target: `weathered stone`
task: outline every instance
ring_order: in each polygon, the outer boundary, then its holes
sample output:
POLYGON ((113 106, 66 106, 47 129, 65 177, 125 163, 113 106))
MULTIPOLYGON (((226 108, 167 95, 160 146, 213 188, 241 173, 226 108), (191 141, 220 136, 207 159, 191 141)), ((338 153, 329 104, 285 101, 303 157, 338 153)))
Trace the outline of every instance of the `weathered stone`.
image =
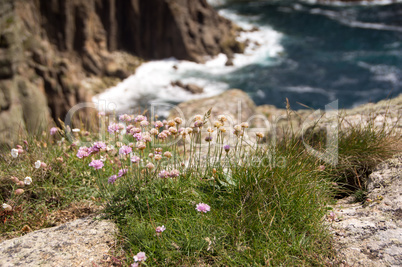
POLYGON ((184 84, 180 81, 176 81, 171 83, 172 86, 176 86, 181 88, 193 94, 200 94, 204 92, 204 89, 201 87, 197 85, 192 83, 186 84, 184 84))
POLYGON ((330 226, 334 234, 335 241, 335 247, 339 253, 338 258, 338 263, 342 263, 346 266, 402 266, 402 260, 402 155, 402 153, 380 164, 373 173, 369 176, 368 187, 368 200, 364 204, 358 203, 351 203, 348 201, 342 200, 338 202, 334 209, 335 216, 332 216, 330 226))
POLYGON ((203 115, 212 107, 211 120, 216 120, 218 115, 226 115, 228 118, 228 123, 233 126, 235 124, 248 121, 252 124, 253 122, 254 115, 256 115, 256 108, 255 104, 245 92, 237 89, 232 89, 213 97, 192 100, 179 104, 176 108, 172 110, 169 117, 173 117, 177 116, 184 117, 186 121, 190 121, 197 114, 203 115))
POLYGON ((60 267, 79 266, 97 266, 104 258, 115 243, 117 231, 116 225, 109 221, 101 220, 91 217, 80 219, 55 227, 48 228, 32 232, 20 237, 4 241, 0 245, 0 266, 56 266, 60 267))

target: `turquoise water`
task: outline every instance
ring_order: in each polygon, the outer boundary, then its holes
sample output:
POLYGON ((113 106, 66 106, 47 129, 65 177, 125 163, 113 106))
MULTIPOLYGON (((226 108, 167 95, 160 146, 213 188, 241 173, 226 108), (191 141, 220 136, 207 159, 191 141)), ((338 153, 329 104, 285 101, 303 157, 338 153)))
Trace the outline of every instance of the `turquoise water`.
POLYGON ((362 103, 373 102, 399 95, 402 91, 402 4, 376 5, 330 6, 293 1, 226 1, 228 2, 215 8, 227 10, 246 17, 252 23, 259 26, 269 26, 284 36, 280 40, 283 51, 279 56, 266 58, 259 62, 238 69, 234 72, 224 75, 219 79, 229 84, 229 88, 240 88, 249 93, 257 104, 272 104, 279 107, 284 107, 285 98, 289 99, 293 108, 301 108, 298 102, 313 108, 320 108, 335 100, 339 100, 340 107, 349 108, 362 103), (270 64, 262 64, 265 59, 270 64))

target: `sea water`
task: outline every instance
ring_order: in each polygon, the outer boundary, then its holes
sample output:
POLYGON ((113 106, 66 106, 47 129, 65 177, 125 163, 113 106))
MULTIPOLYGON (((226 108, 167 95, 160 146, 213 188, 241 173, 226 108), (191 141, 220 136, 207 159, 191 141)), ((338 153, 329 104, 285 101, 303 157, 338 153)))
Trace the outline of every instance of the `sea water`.
POLYGON ((341 108, 349 108, 364 103, 377 101, 399 95, 402 91, 402 2, 393 0, 348 4, 333 1, 329 4, 318 4, 314 1, 275 1, 209 0, 221 15, 227 17, 246 30, 238 36, 238 41, 245 41, 249 44, 244 54, 236 54, 232 66, 224 66, 228 58, 222 54, 210 59, 204 64, 177 60, 173 58, 148 62, 139 67, 134 75, 94 98, 95 102, 101 101, 103 105, 120 113, 127 112, 138 106, 147 107, 151 105, 162 107, 158 112, 165 115, 172 105, 191 99, 212 96, 231 88, 236 88, 246 91, 258 105, 268 104, 283 108, 287 97, 294 109, 309 107, 318 109, 337 99, 341 108), (204 88, 204 94, 194 95, 170 83, 178 80, 186 83, 194 83, 204 88))

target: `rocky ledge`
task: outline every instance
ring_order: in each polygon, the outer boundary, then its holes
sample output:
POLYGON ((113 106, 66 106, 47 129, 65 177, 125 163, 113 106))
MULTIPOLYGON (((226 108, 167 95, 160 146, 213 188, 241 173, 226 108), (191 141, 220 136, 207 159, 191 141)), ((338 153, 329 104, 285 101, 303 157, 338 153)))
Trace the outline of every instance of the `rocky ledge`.
POLYGON ((109 250, 115 246, 116 240, 117 228, 115 224, 109 221, 103 220, 98 220, 94 216, 80 219, 55 227, 35 231, 20 237, 5 241, 0 244, 0 266, 6 267, 17 266, 55 266, 59 267, 82 266, 97 266, 110 258, 109 250))
POLYGON ((354 200, 350 198, 340 200, 334 208, 334 212, 329 215, 330 227, 335 237, 335 247, 338 252, 338 258, 337 263, 341 266, 363 266, 367 267, 386 266, 402 266, 402 154, 400 154, 380 164, 369 177, 368 186, 368 199, 364 204, 358 203, 350 203, 354 200))

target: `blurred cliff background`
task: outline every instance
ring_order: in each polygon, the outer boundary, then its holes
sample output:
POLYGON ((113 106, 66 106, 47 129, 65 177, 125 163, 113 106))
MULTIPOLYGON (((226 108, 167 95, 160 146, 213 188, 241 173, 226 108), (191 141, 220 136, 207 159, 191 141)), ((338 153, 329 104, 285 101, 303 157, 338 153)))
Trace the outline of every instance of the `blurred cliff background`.
MULTIPOLYGON (((40 132, 52 123, 64 118, 70 108, 81 102, 103 101, 116 103, 118 112, 128 112, 137 106, 152 103, 165 103, 176 104, 190 99, 216 95, 230 88, 238 88, 247 92, 258 105, 267 104, 283 107, 286 96, 297 109, 297 101, 314 108, 320 108, 338 98, 341 106, 347 108, 371 101, 377 101, 400 94, 402 90, 402 4, 398 1, 356 2, 259 1, 187 0, 133 0, 129 1, 109 0, 0 0, 0 139, 10 142, 22 131, 40 132)), ((89 110, 81 110, 82 117, 88 116, 89 110)))

